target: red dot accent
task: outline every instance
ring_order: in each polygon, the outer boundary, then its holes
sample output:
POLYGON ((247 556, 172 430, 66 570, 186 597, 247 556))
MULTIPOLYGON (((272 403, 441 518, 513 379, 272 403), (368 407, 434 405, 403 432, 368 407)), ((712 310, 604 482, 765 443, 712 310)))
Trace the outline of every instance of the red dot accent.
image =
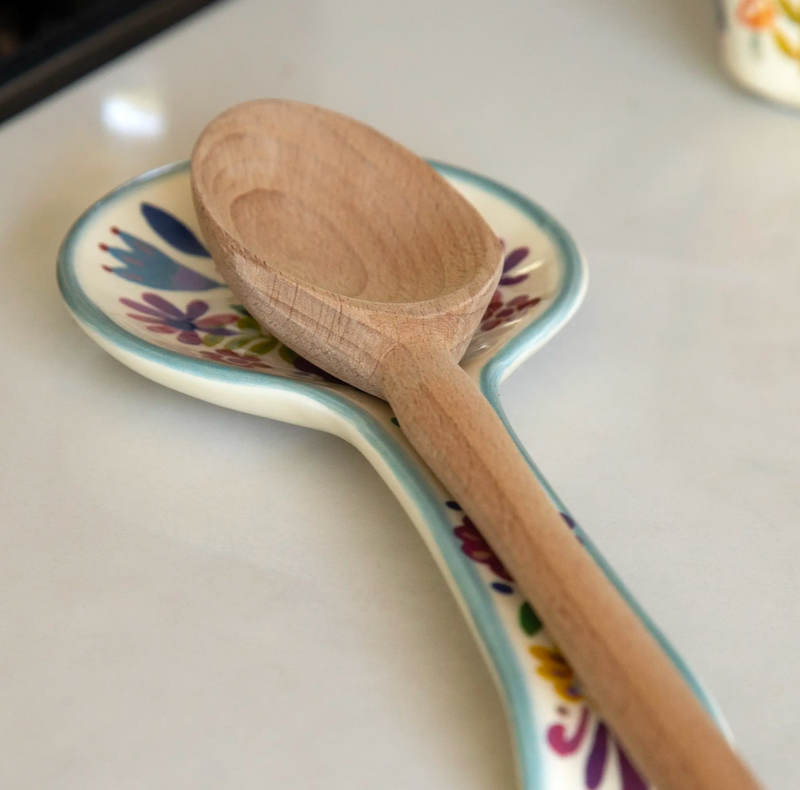
POLYGON ((107 265, 103 265, 102 267, 105 271, 113 273, 114 270, 109 266, 107 265))
POLYGON ((98 245, 99 249, 103 251, 107 251, 109 249, 107 244, 101 243, 99 244, 98 245))
POLYGON ((117 235, 121 232, 120 231, 118 227, 114 226, 113 225, 110 229, 111 232, 117 235))

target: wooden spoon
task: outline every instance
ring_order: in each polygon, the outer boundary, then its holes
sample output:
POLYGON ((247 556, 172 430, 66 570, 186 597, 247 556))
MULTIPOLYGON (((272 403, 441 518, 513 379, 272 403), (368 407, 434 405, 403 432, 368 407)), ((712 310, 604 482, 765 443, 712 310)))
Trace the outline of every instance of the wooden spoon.
POLYGON ((260 323, 301 354, 335 376, 389 401, 408 439, 470 515, 502 559, 571 662, 586 691, 644 774, 661 790, 754 790, 758 784, 724 739, 660 647, 563 522, 489 403, 458 364, 500 277, 501 249, 497 239, 473 207, 418 157, 367 126, 325 109, 283 100, 263 100, 236 106, 213 120, 199 138, 192 156, 192 186, 200 226, 226 282, 260 323))

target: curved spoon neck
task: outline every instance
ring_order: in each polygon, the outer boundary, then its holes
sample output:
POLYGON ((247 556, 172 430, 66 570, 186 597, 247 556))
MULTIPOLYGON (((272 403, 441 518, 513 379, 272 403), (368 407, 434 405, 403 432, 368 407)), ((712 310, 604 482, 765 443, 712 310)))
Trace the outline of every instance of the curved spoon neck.
POLYGON ((431 343, 396 344, 381 359, 379 365, 381 388, 385 397, 390 403, 409 389, 415 389, 427 381, 466 376, 454 352, 431 343))

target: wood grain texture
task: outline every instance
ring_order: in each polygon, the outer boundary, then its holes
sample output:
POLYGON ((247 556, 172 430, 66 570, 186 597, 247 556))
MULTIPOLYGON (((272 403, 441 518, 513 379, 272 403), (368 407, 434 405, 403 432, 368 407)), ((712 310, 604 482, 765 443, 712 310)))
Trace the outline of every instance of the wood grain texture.
POLYGON ((501 246, 477 212, 422 160, 369 127, 323 109, 287 101, 267 100, 236 106, 213 121, 199 138, 192 159, 192 186, 201 228, 224 278, 254 316, 284 342, 335 376, 390 401, 406 436, 486 536, 567 656, 602 716, 620 739, 642 772, 661 790, 757 790, 758 785, 715 726, 659 646, 564 523, 487 401, 458 364, 500 277, 501 246))

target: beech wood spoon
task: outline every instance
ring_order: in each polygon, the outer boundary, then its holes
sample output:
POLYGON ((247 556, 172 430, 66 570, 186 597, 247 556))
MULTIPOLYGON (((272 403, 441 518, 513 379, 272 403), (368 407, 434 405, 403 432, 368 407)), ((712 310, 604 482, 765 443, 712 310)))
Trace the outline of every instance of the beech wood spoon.
POLYGON ((420 158, 369 127, 331 111, 286 100, 260 100, 236 106, 214 119, 200 136, 192 155, 192 185, 199 223, 216 262, 231 289, 263 326, 303 356, 346 382, 389 401, 407 438, 473 519, 505 563, 575 669, 583 687, 644 774, 661 790, 755 790, 759 785, 722 736, 660 647, 567 527, 479 389, 458 363, 495 289, 501 270, 501 245, 475 209, 420 158))

